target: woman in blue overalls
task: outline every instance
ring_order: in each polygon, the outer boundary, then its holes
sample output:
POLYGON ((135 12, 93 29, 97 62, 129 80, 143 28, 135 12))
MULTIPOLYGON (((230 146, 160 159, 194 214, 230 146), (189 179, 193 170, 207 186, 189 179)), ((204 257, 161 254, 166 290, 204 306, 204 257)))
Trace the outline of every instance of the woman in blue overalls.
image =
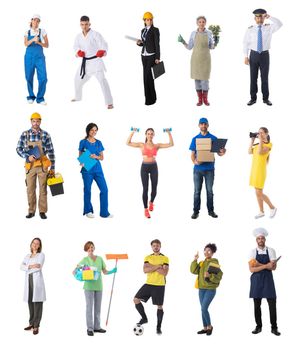
POLYGON ((45 57, 43 53, 43 47, 48 48, 49 45, 46 31, 39 28, 40 19, 40 15, 34 15, 31 20, 30 24, 30 28, 25 34, 24 39, 24 43, 26 47, 26 51, 24 60, 25 66, 25 75, 27 83, 28 92, 29 94, 27 98, 28 103, 32 104, 35 99, 37 103, 45 105, 44 95, 46 90, 47 78, 46 68, 45 57), (36 97, 33 91, 33 82, 35 71, 35 69, 37 73, 38 85, 38 92, 36 97))
POLYGON ((81 164, 82 168, 81 172, 84 184, 84 210, 83 215, 89 218, 94 218, 93 209, 91 202, 91 190, 92 182, 95 181, 100 190, 100 216, 106 218, 111 216, 108 210, 108 190, 100 162, 104 159, 103 153, 104 149, 102 142, 95 138, 98 128, 96 124, 91 123, 86 126, 86 135, 85 139, 81 140, 79 146, 79 156, 85 151, 87 150, 91 153, 90 158, 97 160, 96 164, 88 171, 84 168, 84 164, 81 164))
POLYGON ((256 328, 251 332, 256 335, 262 331, 261 304, 262 299, 266 298, 269 306, 271 327, 271 331, 276 335, 280 335, 277 328, 276 301, 276 293, 272 271, 276 269, 276 259, 275 252, 272 248, 272 255, 271 260, 269 254, 269 248, 265 246, 265 237, 268 233, 263 229, 257 229, 255 234, 258 246, 254 253, 250 262, 250 270, 252 273, 251 277, 250 298, 254 298, 254 311, 256 324, 256 328))

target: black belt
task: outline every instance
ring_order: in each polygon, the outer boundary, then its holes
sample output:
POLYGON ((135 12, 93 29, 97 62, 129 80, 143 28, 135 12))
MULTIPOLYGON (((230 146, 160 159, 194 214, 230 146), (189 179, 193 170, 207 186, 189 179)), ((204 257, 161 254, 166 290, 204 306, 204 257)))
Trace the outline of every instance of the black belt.
POLYGON ((253 51, 255 53, 260 54, 268 52, 268 50, 263 50, 265 51, 259 52, 254 50, 250 50, 253 51))
POLYGON ((89 60, 97 58, 99 56, 94 56, 90 57, 84 57, 82 58, 82 62, 80 72, 81 79, 83 79, 86 73, 86 61, 89 60))

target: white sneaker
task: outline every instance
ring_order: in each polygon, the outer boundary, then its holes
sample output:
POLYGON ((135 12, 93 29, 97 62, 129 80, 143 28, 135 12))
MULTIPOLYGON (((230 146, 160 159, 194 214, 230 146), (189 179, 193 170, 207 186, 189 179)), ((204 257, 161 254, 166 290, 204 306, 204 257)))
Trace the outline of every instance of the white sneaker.
POLYGON ((42 101, 37 103, 40 105, 47 105, 46 101, 42 101))
POLYGON ((273 208, 275 209, 270 209, 270 213, 269 217, 272 218, 274 218, 275 214, 276 216, 277 208, 273 208))
POLYGON ((28 99, 27 102, 29 104, 33 104, 34 102, 34 100, 30 99, 28 99))
POLYGON ((88 218, 94 218, 95 217, 93 213, 91 212, 88 213, 84 215, 88 218))
POLYGON ((105 218, 110 218, 108 219, 115 217, 111 214, 107 217, 105 218))
POLYGON ((255 219, 258 219, 263 217, 266 215, 262 212, 259 212, 255 217, 255 219))

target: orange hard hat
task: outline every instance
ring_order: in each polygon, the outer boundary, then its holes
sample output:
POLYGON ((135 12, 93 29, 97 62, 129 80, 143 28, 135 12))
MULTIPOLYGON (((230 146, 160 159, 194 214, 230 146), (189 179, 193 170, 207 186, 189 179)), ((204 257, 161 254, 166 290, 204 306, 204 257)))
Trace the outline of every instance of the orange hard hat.
POLYGON ((145 12, 143 16, 143 20, 148 19, 153 19, 154 18, 152 13, 150 12, 145 12))

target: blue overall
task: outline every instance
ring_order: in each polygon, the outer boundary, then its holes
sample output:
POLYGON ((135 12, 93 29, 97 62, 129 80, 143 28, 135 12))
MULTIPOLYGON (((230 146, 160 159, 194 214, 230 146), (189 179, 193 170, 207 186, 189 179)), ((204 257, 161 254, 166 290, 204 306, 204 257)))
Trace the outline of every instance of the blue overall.
MULTIPOLYGON (((91 188, 93 181, 95 181, 100 191, 100 217, 108 217, 110 214, 108 210, 108 189, 102 169, 101 164, 98 160, 97 163, 88 171, 83 167, 81 171, 82 176, 84 184, 84 208, 83 215, 89 213, 93 213, 93 207, 91 203, 91 188)), ((98 157, 104 148, 101 141, 97 140, 93 143, 89 142, 89 141, 85 139, 80 141, 79 150, 80 152, 84 152, 87 148, 91 154, 96 154, 98 157)))
MULTIPOLYGON (((265 298, 270 299, 276 299, 276 293, 275 288, 272 271, 266 269, 259 272, 256 272, 251 275, 250 298, 259 299, 265 298)), ((258 251, 256 251, 256 260, 261 264, 266 264, 270 262, 269 253, 267 248, 266 254, 258 254, 258 251)))
MULTIPOLYGON (((43 47, 40 45, 33 42, 28 46, 27 46, 25 55, 24 59, 25 67, 25 74, 29 96, 28 95, 27 100, 36 100, 37 104, 44 101, 44 95, 46 90, 47 78, 46 68, 45 57, 43 53, 43 47), (36 97, 33 91, 33 82, 35 71, 37 71, 38 87, 38 92, 36 97)), ((35 38, 30 33, 30 29, 28 32, 28 40, 35 38)), ((39 42, 41 42, 41 30, 39 30, 39 42)))

